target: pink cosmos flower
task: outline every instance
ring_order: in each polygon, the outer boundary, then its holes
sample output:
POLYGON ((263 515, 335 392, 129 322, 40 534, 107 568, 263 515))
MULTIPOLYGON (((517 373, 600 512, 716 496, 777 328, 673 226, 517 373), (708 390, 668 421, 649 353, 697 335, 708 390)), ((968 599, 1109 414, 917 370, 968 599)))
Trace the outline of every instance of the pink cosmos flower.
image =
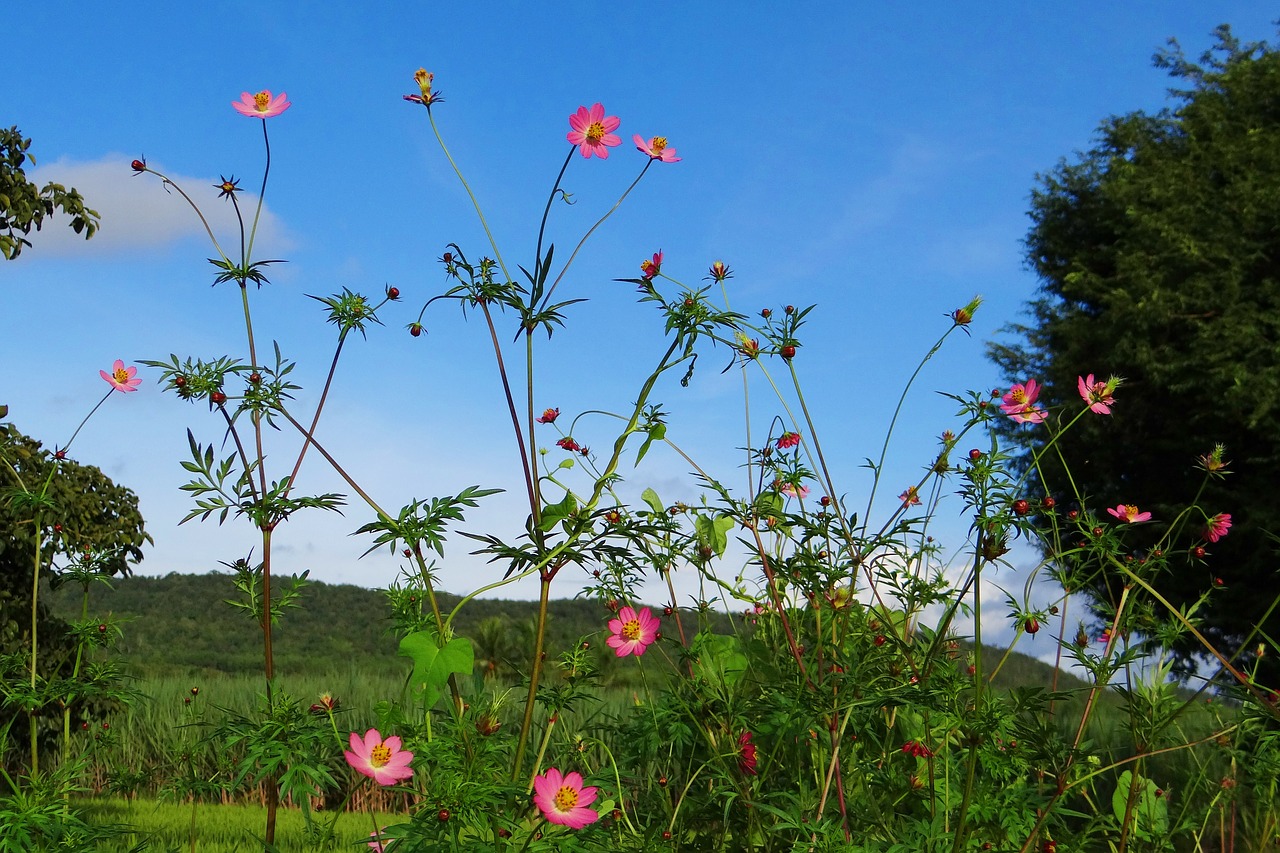
POLYGON ((663 260, 663 252, 659 251, 653 255, 651 260, 647 259, 641 262, 640 267, 645 280, 651 280, 659 274, 663 260))
POLYGON ((604 160, 608 157, 607 147, 618 146, 622 140, 612 132, 620 126, 620 119, 615 116, 605 116, 603 105, 597 102, 590 109, 581 105, 573 116, 568 117, 572 129, 567 135, 567 140, 578 146, 583 158, 589 158, 593 153, 604 160))
POLYGON ((798 446, 801 442, 801 438, 799 434, 795 432, 784 432, 779 438, 776 443, 777 448, 781 450, 789 449, 793 447, 798 446))
POLYGON ((598 820, 600 814, 586 807, 596 800, 598 788, 594 786, 584 786, 582 776, 576 772, 562 774, 557 768, 548 768, 547 773, 534 777, 534 801, 548 822, 563 825, 576 830, 598 820))
POLYGON ((751 741, 753 734, 749 731, 744 731, 738 740, 739 760, 739 768, 744 775, 757 775, 757 748, 751 741))
POLYGON ((141 378, 136 377, 137 367, 131 366, 126 368, 122 360, 117 359, 113 364, 111 372, 100 370, 100 376, 117 390, 123 392, 135 391, 142 382, 141 378))
POLYGON ((385 830, 385 826, 383 829, 370 834, 370 840, 367 845, 376 852, 374 853, 384 853, 383 836, 380 834, 385 830))
POLYGON ((369 729, 363 738, 353 731, 350 735, 350 751, 344 750, 344 756, 349 765, 362 774, 374 779, 380 785, 387 786, 412 777, 412 771, 409 766, 413 758, 413 753, 402 749, 401 739, 396 735, 383 740, 377 729, 369 729))
POLYGON ((807 497, 810 491, 809 487, 802 485, 798 486, 788 482, 784 482, 779 487, 780 492, 787 497, 796 498, 803 498, 807 497))
POLYGON ((649 645, 656 642, 660 620, 653 616, 649 608, 643 607, 638 612, 629 605, 619 610, 618 617, 609 621, 608 628, 611 634, 606 641, 608 646, 615 649, 618 658, 630 654, 643 655, 649 645))
POLYGON ((1030 379, 1024 384, 1015 384, 1002 397, 1003 403, 1000 407, 1001 411, 1010 416, 1016 423, 1024 423, 1041 424, 1047 417, 1047 412, 1034 406, 1041 387, 1034 379, 1030 379))
POLYGON ((1232 516, 1228 513, 1219 513, 1208 520, 1203 536, 1206 540, 1215 543, 1227 534, 1232 525, 1232 516))
POLYGON ((1132 505, 1118 505, 1114 508, 1108 508, 1107 511, 1110 515, 1127 523, 1137 523, 1150 520, 1153 515, 1149 512, 1139 512, 1138 506, 1132 505))
POLYGON ((663 162, 678 162, 681 158, 676 156, 676 148, 668 146, 667 137, 659 136, 652 137, 647 141, 638 134, 633 136, 633 141, 639 151, 648 155, 653 159, 663 162))
POLYGON ((239 102, 232 102, 233 107, 241 114, 248 117, 255 117, 264 119, 280 115, 292 105, 287 99, 287 95, 283 92, 273 97, 269 90, 264 90, 254 94, 243 92, 239 102))
POLYGON ((1096 413, 1106 415, 1111 413, 1110 406, 1114 404, 1114 399, 1110 392, 1115 388, 1110 381, 1095 381, 1094 374, 1090 374, 1086 377, 1078 377, 1078 390, 1081 397, 1089 406, 1090 410, 1096 413))
POLYGON ((921 501, 918 494, 918 486, 911 486, 898 496, 902 503, 904 508, 920 505, 921 501))

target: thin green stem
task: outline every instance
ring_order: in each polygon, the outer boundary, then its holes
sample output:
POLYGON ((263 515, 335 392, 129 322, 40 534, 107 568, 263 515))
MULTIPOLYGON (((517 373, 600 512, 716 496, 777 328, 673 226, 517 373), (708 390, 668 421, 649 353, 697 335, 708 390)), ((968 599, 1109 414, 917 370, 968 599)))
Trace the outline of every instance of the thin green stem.
POLYGON ((262 124, 266 159, 262 181, 252 226, 250 232, 248 244, 243 254, 242 267, 247 269, 249 260, 252 256, 252 252, 260 217, 264 202, 266 188, 271 162, 271 153, 266 123, 266 119, 262 119, 262 124))
POLYGON ((552 294, 572 264, 579 251, 597 228, 607 220, 618 208, 643 177, 654 161, 650 157, 640 173, 614 204, 583 236, 571 254, 569 259, 545 295, 537 313, 541 313, 549 303, 552 294))
POLYGON ((430 125, 439 145, 469 197, 475 210, 499 265, 507 281, 512 281, 504 260, 477 199, 450 152, 441 135, 434 119, 434 115, 428 104, 427 111, 430 125))

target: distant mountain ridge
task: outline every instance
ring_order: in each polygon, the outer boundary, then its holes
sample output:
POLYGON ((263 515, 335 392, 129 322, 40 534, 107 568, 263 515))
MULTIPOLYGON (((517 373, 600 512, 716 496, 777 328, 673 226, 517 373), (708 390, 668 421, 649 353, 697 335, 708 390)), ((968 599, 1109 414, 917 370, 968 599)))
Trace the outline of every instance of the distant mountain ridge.
MULTIPOLYGON (((237 596, 230 574, 170 574, 160 577, 137 576, 114 580, 114 590, 98 585, 90 589, 89 613, 122 621, 123 638, 115 652, 139 675, 165 675, 207 671, 254 674, 262 670, 262 635, 244 612, 223 602, 237 596)), ((298 607, 287 610, 272 635, 276 669, 283 674, 308 674, 344 671, 354 666, 378 674, 403 674, 408 661, 398 655, 386 593, 357 586, 311 581, 301 591, 298 607)), ((510 670, 523 666, 522 649, 530 643, 537 602, 475 598, 458 613, 453 629, 476 642, 478 661, 489 657, 511 659, 510 670), (501 645, 492 637, 497 632, 506 635, 505 653, 489 648, 501 645)), ((601 633, 610 614, 595 600, 551 600, 546 646, 552 655, 601 633)), ((1052 666, 1015 651, 1004 665, 999 682, 1004 687, 1028 684, 1047 688, 1052 682, 1052 666)), ((62 588, 49 597, 55 613, 68 620, 80 617, 80 589, 62 588)), ((1003 655, 1003 650, 986 648, 983 657, 987 672, 1003 655)), ((1061 689, 1080 688, 1082 682, 1065 673, 1058 678, 1061 689)), ((438 592, 441 608, 452 609, 460 597, 438 592)), ((604 664, 605 645, 597 642, 604 664)))

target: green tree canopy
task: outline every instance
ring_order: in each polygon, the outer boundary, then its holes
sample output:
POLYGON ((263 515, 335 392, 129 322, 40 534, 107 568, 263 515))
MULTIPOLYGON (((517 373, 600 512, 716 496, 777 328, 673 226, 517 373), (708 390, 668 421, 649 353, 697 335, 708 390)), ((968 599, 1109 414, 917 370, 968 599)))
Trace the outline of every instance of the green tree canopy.
POLYGON ((28 159, 34 166, 35 158, 27 153, 32 140, 23 137, 17 126, 0 130, 0 254, 9 261, 19 256, 23 247, 32 245, 25 237, 34 229, 39 231, 46 216, 51 216, 58 208, 71 218, 70 226, 78 234, 83 233, 87 239, 92 237, 98 226, 99 215, 96 211, 86 208, 82 196, 73 188, 69 190, 60 184, 49 182, 41 189, 27 179, 23 167, 28 159))
MULTIPOLYGON (((141 545, 151 541, 138 508, 137 497, 130 489, 117 485, 97 468, 65 459, 57 460, 37 441, 22 434, 14 425, 0 422, 0 652, 21 651, 29 641, 30 602, 36 543, 34 517, 24 493, 39 494, 48 480, 47 496, 50 507, 41 512, 44 554, 42 576, 59 553, 74 553, 87 548, 112 555, 103 565, 110 574, 128 575, 131 564, 142 560, 141 545)), ((41 626, 41 636, 53 642, 55 635, 41 626)))
MULTIPOLYGON (((1043 384, 1042 402, 1079 409, 1078 375, 1123 376, 1112 417, 1090 416, 1064 436, 1060 452, 1088 509, 1110 522, 1102 508, 1125 502, 1153 512, 1155 523, 1131 530, 1135 542, 1149 547, 1190 503, 1204 508, 1181 522, 1180 553, 1171 553, 1156 586, 1177 605, 1190 604, 1210 587, 1220 587, 1202 613, 1207 635, 1225 648, 1242 641, 1280 593, 1279 563, 1271 533, 1280 532, 1280 237, 1280 56, 1266 43, 1241 45, 1223 25, 1213 48, 1196 63, 1187 60, 1175 42, 1154 61, 1185 87, 1171 92, 1174 105, 1154 115, 1136 112, 1103 121, 1094 147, 1037 178, 1025 255, 1040 279, 1039 294, 1028 306, 1029 321, 1005 327, 1017 340, 989 345, 989 354, 1012 382, 1034 377, 1043 384), (1195 461, 1222 442, 1232 474, 1207 484, 1195 461), (1207 517, 1230 512, 1236 525, 1218 542, 1196 541, 1207 517), (1196 544, 1208 552, 1197 560, 1196 544)), ((1047 454, 1041 471, 1030 473, 1031 491, 1053 489, 1063 511, 1068 483, 1056 454, 1047 454)), ((1003 424, 1025 463, 1050 439, 1053 427, 1003 424)), ((1114 599, 1119 577, 1096 575, 1090 591, 1098 604, 1114 599)), ((1264 628, 1280 640, 1280 616, 1271 614, 1264 628)))

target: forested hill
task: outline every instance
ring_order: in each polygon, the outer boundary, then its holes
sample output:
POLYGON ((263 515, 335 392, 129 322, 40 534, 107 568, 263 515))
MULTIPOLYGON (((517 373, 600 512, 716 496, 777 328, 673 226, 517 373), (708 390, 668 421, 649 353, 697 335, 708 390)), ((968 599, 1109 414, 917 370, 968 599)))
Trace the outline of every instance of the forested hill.
MULTIPOLYGON (((139 675, 179 674, 213 670, 231 673, 260 673, 262 636, 243 611, 224 603, 238 596, 231 574, 172 574, 162 577, 135 576, 114 581, 114 590, 98 584, 90 590, 89 612, 121 623, 123 638, 115 652, 139 675)), ((277 670, 283 674, 319 674, 357 669, 379 674, 403 674, 408 661, 397 656, 398 641, 391 633, 390 610, 385 592, 354 586, 311 582, 301 590, 297 607, 288 609, 275 629, 273 646, 277 670)), ((465 605, 455 621, 455 631, 474 640, 478 661, 491 661, 510 674, 522 668, 532 642, 537 603, 530 601, 475 599, 465 605)), ((613 663, 601 636, 609 614, 594 600, 558 600, 550 602, 547 649, 553 655, 588 637, 601 654, 600 662, 607 671, 613 663)), ((1003 666, 999 682, 1005 686, 1027 684, 1048 687, 1052 679, 1052 667, 1016 651, 1003 666)), ((81 591, 67 586, 50 596, 56 613, 67 620, 80 617, 81 591)), ((987 648, 982 656, 988 669, 1003 656, 1002 650, 987 648)), ((440 607, 451 610, 459 597, 441 592, 440 607)), ((1081 686, 1074 678, 1066 677, 1058 683, 1065 689, 1081 686)), ((729 631, 728 619, 720 616, 717 630, 729 631)))
MULTIPOLYGON (((238 597, 232 575, 215 573, 201 575, 172 573, 163 577, 136 576, 113 580, 114 590, 98 585, 90 590, 89 612, 125 621, 121 626, 124 638, 115 651, 135 669, 158 674, 202 669, 252 673, 260 671, 262 638, 245 611, 225 603, 238 597)), ((406 660, 397 656, 398 641, 391 632, 390 610, 385 592, 354 586, 309 582, 302 588, 296 606, 285 611, 272 636, 276 668, 283 673, 344 671, 353 666, 380 672, 403 672, 406 660)), ((457 633, 476 639, 483 638, 501 655, 531 631, 537 602, 486 599, 470 601, 453 622, 457 633)), ((607 614, 597 602, 584 600, 551 601, 547 646, 553 654, 603 629, 607 614)), ((79 618, 81 610, 81 589, 61 588, 52 597, 55 612, 65 619, 79 618)), ((458 603, 459 597, 442 592, 437 599, 446 611, 458 603)), ((278 596, 283 579, 275 579, 273 592, 278 596)), ((477 647, 477 657, 490 650, 477 647)))

